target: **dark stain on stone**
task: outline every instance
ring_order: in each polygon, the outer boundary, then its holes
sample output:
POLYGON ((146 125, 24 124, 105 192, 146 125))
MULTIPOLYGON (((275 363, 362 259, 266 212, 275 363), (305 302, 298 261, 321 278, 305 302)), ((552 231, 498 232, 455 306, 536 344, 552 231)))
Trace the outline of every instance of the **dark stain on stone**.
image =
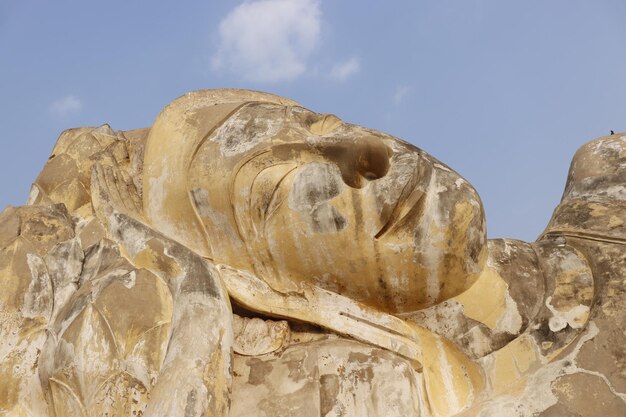
POLYGON ((252 385, 259 385, 264 383, 267 375, 272 371, 273 367, 271 363, 266 361, 261 360, 256 358, 251 358, 246 362, 250 369, 248 379, 248 383, 252 385))
MULTIPOLYGON (((363 224, 363 214, 361 196, 358 190, 352 188, 351 192, 351 196, 352 204, 354 208, 355 224, 359 225, 363 224)), ((359 239, 362 228, 356 226, 355 231, 355 239, 359 239)))
POLYGON ((540 325, 535 329, 534 333, 538 336, 538 340, 543 341, 556 342, 556 335, 549 327, 549 320, 543 320, 540 325))
POLYGON ((192 417, 196 415, 195 412, 197 398, 196 397, 197 394, 195 389, 192 389, 187 395, 186 401, 185 412, 184 416, 187 417, 192 417))
POLYGON ((296 382, 301 380, 306 377, 306 373, 303 368, 303 364, 304 358, 302 357, 294 359, 286 361, 286 365, 289 370, 288 376, 296 382))
POLYGON ((298 207, 311 209, 315 207, 321 202, 328 201, 339 195, 341 188, 340 180, 336 176, 331 165, 327 164, 320 164, 316 165, 311 165, 302 169, 297 175, 295 181, 298 186, 294 187, 291 192, 291 196, 298 207))
POLYGON ((332 374, 325 374, 320 377, 320 415, 325 416, 332 410, 337 402, 337 397, 339 393, 340 384, 339 383, 339 376, 332 374))
POLYGON ((335 209, 334 211, 334 216, 333 218, 335 225, 337 231, 344 229, 347 223, 345 218, 339 214, 335 209))
POLYGON ((508 239, 496 239, 488 241, 490 256, 497 260, 498 271, 507 284, 510 295, 513 299, 522 318, 522 327, 519 332, 523 331, 528 325, 531 319, 537 315, 543 305, 543 295, 545 291, 544 275, 539 266, 537 256, 531 245, 524 242, 508 239))
POLYGON ((580 414, 574 413, 570 410, 562 403, 557 403, 540 413, 537 417, 580 417, 580 414))
POLYGON ((369 363, 370 361, 370 356, 367 355, 363 353, 357 352, 353 352, 349 354, 348 361, 351 362, 355 362, 363 364, 365 363, 369 363))
POLYGON ((186 277, 181 286, 181 293, 189 293, 198 292, 216 299, 220 298, 220 293, 218 289, 217 278, 207 266, 205 260, 188 249, 178 244, 173 242, 168 251, 176 261, 186 267, 186 277))
POLYGON ((356 378, 358 381, 368 383, 373 380, 374 376, 374 374, 371 366, 367 366, 367 367, 359 369, 353 373, 356 378))
POLYGON ((373 360, 373 357, 359 352, 351 352, 348 358, 348 362, 357 363, 361 366, 357 369, 351 371, 350 374, 352 377, 361 382, 370 382, 374 377, 372 368, 372 364, 378 362, 379 358, 374 358, 377 360, 373 360))
POLYGON ((387 290, 387 284, 384 279, 384 276, 380 275, 378 279, 381 289, 386 290, 387 290))
POLYGON ((624 403, 622 399, 615 394, 601 377, 583 373, 573 373, 575 374, 565 375, 554 381, 552 385, 554 394, 556 395, 560 403, 564 404, 570 410, 578 415, 587 416, 620 417, 624 415, 624 403))
POLYGON ((323 204, 314 209, 311 215, 311 217, 313 224, 313 231, 320 233, 329 233, 341 231, 347 226, 347 222, 344 216, 334 207, 327 204, 323 204))

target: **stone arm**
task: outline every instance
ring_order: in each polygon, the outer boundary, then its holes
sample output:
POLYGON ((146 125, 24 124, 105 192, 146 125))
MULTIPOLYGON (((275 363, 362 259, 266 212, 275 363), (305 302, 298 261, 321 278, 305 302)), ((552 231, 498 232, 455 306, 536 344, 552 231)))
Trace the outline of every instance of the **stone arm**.
POLYGON ((128 190, 132 185, 120 172, 112 167, 97 164, 93 167, 91 190, 95 214, 104 222, 108 235, 122 247, 126 256, 138 268, 146 269, 167 283, 173 302, 172 328, 167 350, 158 380, 153 389, 144 416, 188 415, 193 416, 228 416, 229 393, 231 383, 232 327, 232 313, 227 293, 222 286, 216 270, 211 264, 191 250, 157 232, 142 222, 139 212, 129 205, 128 190))
POLYGON ((482 373, 476 364, 461 352, 454 344, 416 324, 402 320, 392 315, 375 310, 338 294, 313 286, 307 286, 299 294, 286 294, 275 291, 269 285, 252 274, 222 265, 217 265, 221 277, 230 295, 245 307, 263 314, 315 324, 332 331, 389 351, 407 359, 412 366, 422 374, 431 411, 434 416, 451 415, 470 405, 482 390, 484 385, 482 373))

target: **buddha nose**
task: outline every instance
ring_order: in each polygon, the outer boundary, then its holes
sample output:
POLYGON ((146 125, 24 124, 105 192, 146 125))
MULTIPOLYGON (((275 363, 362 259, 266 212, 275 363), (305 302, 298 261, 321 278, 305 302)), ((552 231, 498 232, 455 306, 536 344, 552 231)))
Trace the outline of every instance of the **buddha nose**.
POLYGON ((327 146, 324 152, 328 158, 337 164, 341 172, 343 180, 347 185, 353 188, 362 188, 370 181, 376 180, 385 176, 389 170, 392 151, 381 139, 375 136, 363 136, 354 139, 346 140, 339 140, 327 146))

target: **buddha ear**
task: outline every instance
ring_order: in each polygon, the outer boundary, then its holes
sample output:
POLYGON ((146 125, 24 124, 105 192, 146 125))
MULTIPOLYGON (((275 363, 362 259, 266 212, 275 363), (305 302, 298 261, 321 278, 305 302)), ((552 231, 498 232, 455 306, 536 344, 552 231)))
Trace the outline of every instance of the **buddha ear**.
POLYGON ((244 90, 225 89, 221 90, 203 90, 189 93, 175 100, 162 110, 150 131, 145 148, 143 175, 143 205, 145 218, 156 229, 207 258, 211 258, 211 252, 204 227, 193 204, 188 188, 188 170, 197 149, 210 134, 241 107, 250 102, 267 102, 286 105, 298 105, 293 101, 269 94, 244 90))

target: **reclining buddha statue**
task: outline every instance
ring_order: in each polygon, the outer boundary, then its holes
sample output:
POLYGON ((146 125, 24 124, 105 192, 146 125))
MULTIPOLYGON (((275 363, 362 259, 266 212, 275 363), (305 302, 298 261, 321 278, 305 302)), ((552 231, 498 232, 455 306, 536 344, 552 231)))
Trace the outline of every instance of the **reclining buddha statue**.
POLYGON ((382 132, 346 123, 334 115, 314 113, 288 99, 253 91, 226 89, 191 92, 173 101, 159 114, 151 128, 116 132, 107 125, 63 131, 32 189, 26 207, 7 207, 0 216, 0 416, 148 416, 279 417, 624 416, 626 400, 626 135, 610 135, 585 144, 574 156, 563 197, 543 234, 534 244, 510 239, 487 240, 483 207, 476 190, 455 171, 415 146, 382 132))

